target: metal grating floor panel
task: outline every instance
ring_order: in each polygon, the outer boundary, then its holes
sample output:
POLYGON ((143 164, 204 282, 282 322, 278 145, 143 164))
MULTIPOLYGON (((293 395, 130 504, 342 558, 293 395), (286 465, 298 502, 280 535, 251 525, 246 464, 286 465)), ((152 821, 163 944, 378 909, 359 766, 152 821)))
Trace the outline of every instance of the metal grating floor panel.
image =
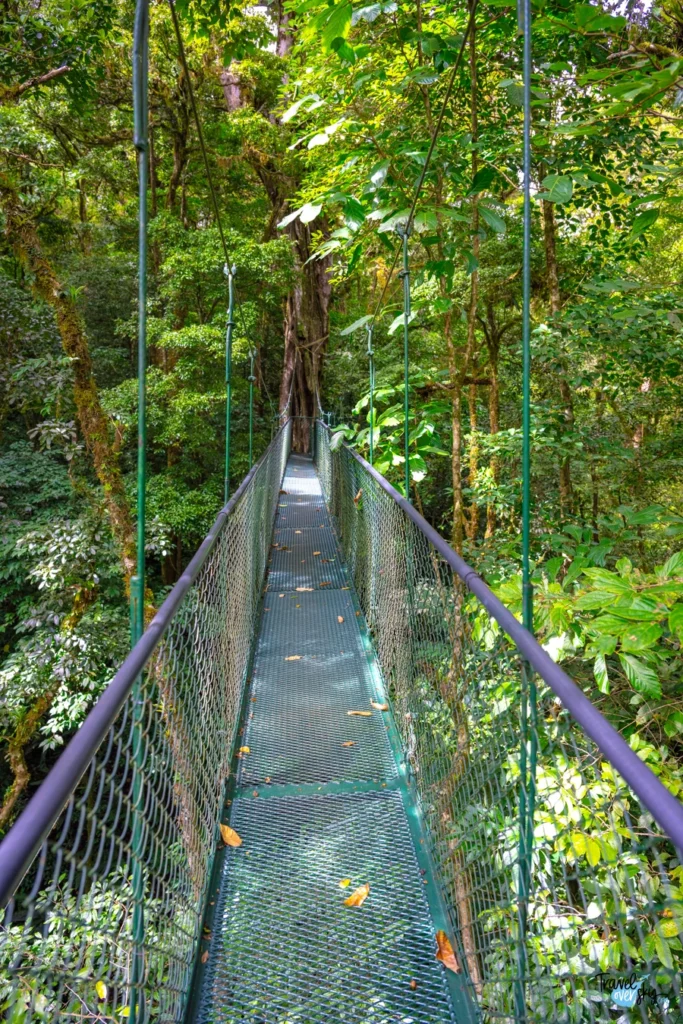
POLYGON ((383 713, 371 707, 371 700, 381 701, 364 648, 349 590, 307 593, 285 592, 283 597, 267 594, 252 676, 251 704, 242 743, 251 751, 241 759, 239 782, 248 785, 263 783, 267 777, 273 784, 323 782, 339 780, 379 780, 395 776, 396 770, 388 739, 383 713), (349 716, 352 709, 371 713, 371 717, 349 716), (343 742, 355 744, 344 748, 343 742))
POLYGON ((209 958, 203 970, 199 1015, 200 1024, 446 1024, 455 1020, 445 971, 436 960, 434 930, 427 902, 426 878, 420 868, 401 795, 399 774, 389 740, 387 714, 371 707, 371 700, 381 700, 381 680, 365 649, 355 605, 317 476, 309 458, 291 455, 282 487, 260 625, 243 728, 236 794, 229 807, 229 822, 243 839, 242 847, 225 850, 214 906, 209 958), (371 892, 361 908, 344 907, 344 897, 367 881, 371 892), (372 712, 369 716, 349 716, 348 711, 372 712), (310 793, 315 786, 325 786, 325 793, 310 793))
POLYGON ((277 530, 276 547, 272 547, 267 590, 292 590, 305 587, 318 588, 347 586, 346 575, 341 560, 334 533, 329 527, 324 529, 297 528, 277 530))
POLYGON ((421 879, 399 793, 365 793, 345 795, 234 800, 230 822, 243 838, 243 846, 226 854, 216 909, 215 930, 207 971, 202 1020, 208 1024, 410 1024, 444 1024, 454 1018, 442 969, 434 957, 434 937, 421 879), (351 890, 367 881, 371 891, 362 907, 348 908, 343 901, 351 890), (351 879, 348 888, 339 887, 342 879, 351 879))

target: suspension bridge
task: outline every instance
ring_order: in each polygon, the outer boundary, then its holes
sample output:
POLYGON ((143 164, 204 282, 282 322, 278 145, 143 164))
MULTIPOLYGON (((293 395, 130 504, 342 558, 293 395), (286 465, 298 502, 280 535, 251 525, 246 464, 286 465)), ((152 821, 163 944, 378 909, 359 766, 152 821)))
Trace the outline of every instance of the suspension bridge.
MULTIPOLYGON (((529 243, 530 8, 522 4, 525 33, 524 464, 524 616, 521 624, 409 502, 409 448, 403 496, 349 445, 339 443, 322 416, 306 423, 307 451, 292 450, 293 419, 288 402, 270 446, 230 497, 231 344, 235 310, 234 270, 224 243, 228 289, 225 505, 204 541, 152 621, 144 628, 147 103, 146 98, 148 9, 138 0, 135 38, 135 141, 140 157, 140 254, 138 572, 132 586, 132 651, 0 846, 0 1005, 9 1021, 110 1021, 221 1024, 472 1024, 483 1022, 681 1021, 683 807, 533 637, 529 575, 529 243)), ((455 76, 453 72, 403 235, 404 340, 407 375, 410 315, 408 231, 455 76)), ((179 24, 172 7, 182 64, 186 67, 179 24)), ((370 381, 375 380, 369 324, 370 381)), ((409 392, 406 376, 406 447, 409 392)))

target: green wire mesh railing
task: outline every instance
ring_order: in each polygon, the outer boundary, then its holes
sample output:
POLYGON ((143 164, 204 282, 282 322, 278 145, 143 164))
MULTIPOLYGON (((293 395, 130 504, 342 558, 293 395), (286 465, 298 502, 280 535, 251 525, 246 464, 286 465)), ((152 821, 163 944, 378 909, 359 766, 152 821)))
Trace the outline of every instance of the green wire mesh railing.
MULTIPOLYGON (((182 1021, 190 987, 219 830, 226 782, 281 479, 290 445, 291 423, 283 426, 216 523, 197 555, 81 730, 83 736, 94 723, 103 738, 64 807, 54 806, 53 824, 7 910, 0 936, 0 1004, 5 1018, 17 1024, 32 1021, 182 1021), (109 714, 105 705, 112 698, 120 707, 100 729, 95 720, 109 714)), ((6 893, 28 833, 35 830, 40 845, 41 809, 30 803, 1 847, 0 886, 6 893)), ((81 738, 78 733, 58 764, 68 773, 81 738)), ((43 805, 58 781, 50 775, 39 790, 43 805)))
POLYGON ((317 423, 316 458, 323 489, 338 530, 342 549, 375 645, 403 745, 405 766, 423 817, 451 917, 457 965, 483 1021, 575 1022, 638 1021, 680 1022, 683 918, 683 870, 673 845, 638 798, 541 678, 536 677, 537 705, 525 716, 525 667, 513 642, 469 588, 472 570, 461 578, 408 512, 404 501, 346 445, 331 442, 329 428, 317 423))

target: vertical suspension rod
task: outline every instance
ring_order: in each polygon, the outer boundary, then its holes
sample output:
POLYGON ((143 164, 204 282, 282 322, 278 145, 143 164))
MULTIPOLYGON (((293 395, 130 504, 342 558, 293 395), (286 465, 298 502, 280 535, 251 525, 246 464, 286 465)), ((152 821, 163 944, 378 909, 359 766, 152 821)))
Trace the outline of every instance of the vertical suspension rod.
POLYGON ((224 268, 224 272, 228 278, 229 293, 228 314, 226 329, 225 364, 226 400, 225 456, 224 485, 224 500, 227 505, 230 496, 231 440, 231 414, 232 392, 231 378, 232 374, 232 348, 233 332, 235 324, 234 317, 234 279, 237 267, 233 264, 230 268, 227 263, 224 268))
MULTIPOLYGON (((519 0, 520 27, 523 33, 523 105, 524 113, 523 136, 523 249, 522 270, 523 292, 522 325, 522 369, 523 373, 522 410, 522 569, 523 625, 533 632, 533 590, 530 573, 531 467, 531 389, 530 314, 531 286, 530 270, 531 254, 531 115, 532 37, 531 0, 519 0)), ((520 760, 518 907, 518 958, 515 988, 515 1017, 517 1024, 527 1024, 526 988, 528 972, 527 938, 528 928, 528 908, 531 884, 533 825, 535 810, 535 778, 537 754, 537 715, 535 682, 530 666, 522 662, 522 677, 520 760)))
POLYGON ((251 470, 253 463, 253 439, 254 417, 254 384, 256 379, 254 373, 256 350, 252 345, 249 353, 250 359, 249 390, 249 467, 251 470))
MULTIPOLYGON (((148 153, 148 82, 149 0, 137 0, 135 13, 133 67, 134 142, 138 157, 139 192, 138 317, 138 441, 137 464, 137 557, 136 574, 131 580, 131 646, 141 638, 144 628, 146 487, 146 311, 147 289, 147 217, 148 153)), ((133 825, 131 840, 132 880, 132 942, 129 990, 129 1024, 141 1024, 145 1016, 143 989, 145 973, 144 956, 145 923, 144 916, 144 895, 145 885, 143 863, 145 828, 142 810, 143 794, 142 771, 145 756, 144 745, 142 680, 139 675, 133 687, 132 736, 133 759, 132 794, 133 825)))
POLYGON ((404 478, 405 496, 407 500, 411 501, 410 492, 409 437, 409 328, 411 312, 410 279, 409 260, 408 251, 409 227, 407 223, 404 228, 399 230, 403 243, 403 268, 399 274, 403 282, 404 357, 404 451, 405 467, 404 478))
POLYGON ((369 449, 369 457, 370 465, 374 465, 374 399, 375 377, 374 355, 373 342, 373 324, 366 326, 367 334, 367 352, 369 363, 369 418, 370 426, 369 449))

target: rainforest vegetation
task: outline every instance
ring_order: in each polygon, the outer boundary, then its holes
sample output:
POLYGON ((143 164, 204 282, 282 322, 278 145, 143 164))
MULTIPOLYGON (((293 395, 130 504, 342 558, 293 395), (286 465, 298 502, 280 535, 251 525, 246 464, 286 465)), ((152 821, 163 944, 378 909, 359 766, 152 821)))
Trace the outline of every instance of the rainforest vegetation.
MULTIPOLYGON (((403 478, 402 282, 395 270, 405 221, 468 20, 474 19, 418 204, 409 244, 412 297, 410 335, 411 499, 515 611, 520 611, 522 132, 521 44, 515 7, 505 0, 377 0, 178 1, 191 83, 181 65, 169 6, 151 3, 148 337, 148 604, 158 607, 222 506, 225 410, 224 355, 227 296, 223 251, 192 111, 192 84, 239 296, 233 355, 233 488, 247 471, 250 351, 255 350, 255 457, 265 449, 289 396, 296 416, 314 417, 320 404, 347 439, 367 455, 369 441, 367 327, 372 317, 376 368, 375 464, 399 487, 403 478)), ((532 550, 537 632, 554 655, 676 793, 683 769, 683 543, 682 181, 683 11, 675 0, 610 4, 534 1, 532 184, 532 550)), ((0 531, 0 829, 12 821, 128 650, 128 592, 136 554, 137 165, 132 139, 131 0, 7 0, 0 16, 0 531)))

